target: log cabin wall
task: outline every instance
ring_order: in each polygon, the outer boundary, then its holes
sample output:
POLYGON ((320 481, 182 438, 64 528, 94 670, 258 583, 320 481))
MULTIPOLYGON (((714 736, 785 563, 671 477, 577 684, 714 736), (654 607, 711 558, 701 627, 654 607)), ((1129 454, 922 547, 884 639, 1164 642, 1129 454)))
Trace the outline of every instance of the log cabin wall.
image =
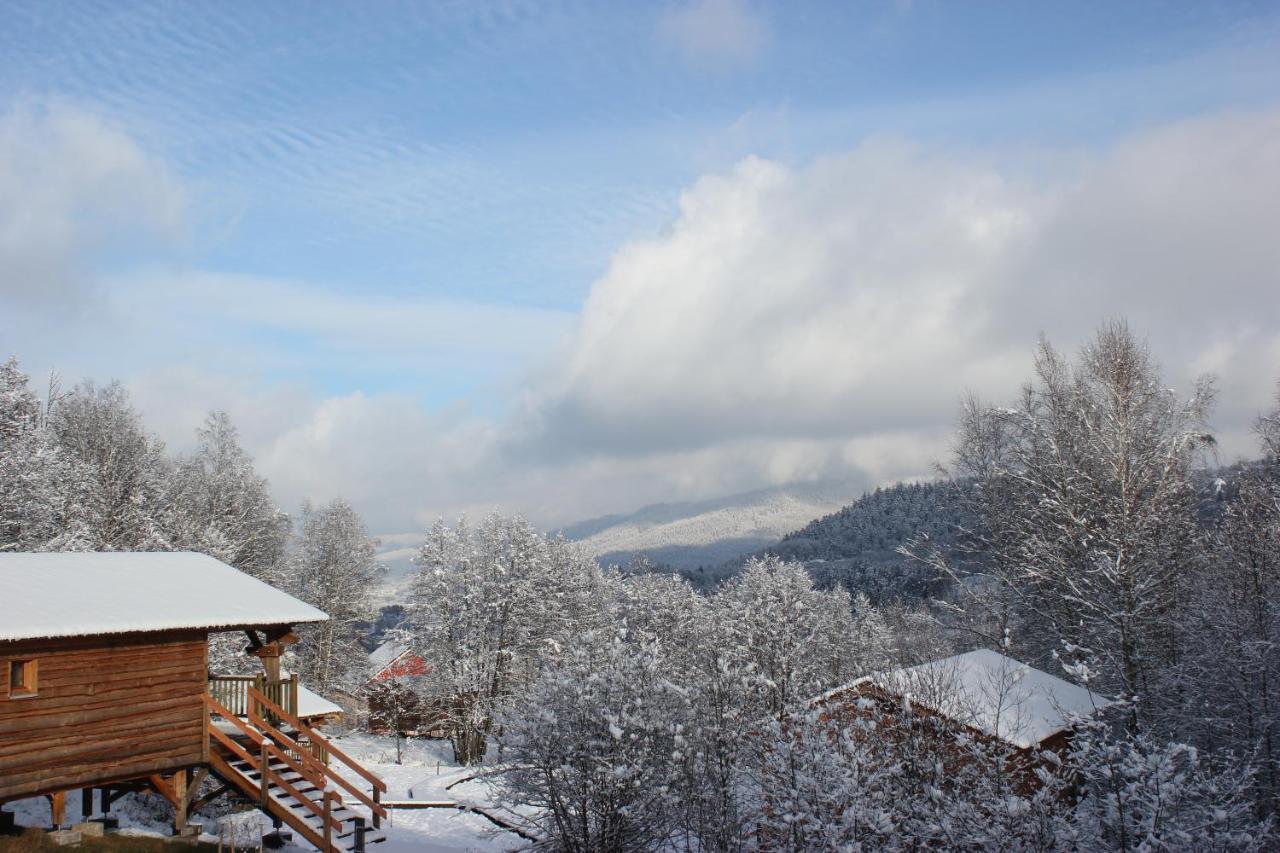
POLYGON ((207 634, 203 631, 176 632, 0 642, 0 801, 134 778, 202 763, 204 746, 207 634), (12 698, 9 683, 14 660, 35 660, 36 685, 34 695, 12 698))

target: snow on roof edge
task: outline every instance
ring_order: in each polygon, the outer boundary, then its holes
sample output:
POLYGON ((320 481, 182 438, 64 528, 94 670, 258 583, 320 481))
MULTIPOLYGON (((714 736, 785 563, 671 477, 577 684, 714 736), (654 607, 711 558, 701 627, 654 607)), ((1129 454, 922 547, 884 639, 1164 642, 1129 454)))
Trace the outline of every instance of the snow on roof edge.
POLYGON ((0 642, 150 633, 186 630, 220 631, 284 624, 303 624, 327 621, 329 615, 300 600, 208 555, 189 552, 73 552, 23 553, 0 553, 0 596, 10 608, 0 628, 0 642))
MULTIPOLYGON (((868 675, 832 689, 810 701, 810 705, 821 703, 859 686, 869 684, 904 698, 917 706, 931 710, 970 728, 1024 749, 1034 746, 1070 727, 1072 716, 1085 716, 1115 704, 1115 701, 1075 684, 989 649, 978 649, 914 666, 868 675), (967 707, 946 708, 911 690, 910 675, 931 670, 941 671, 950 666, 976 664, 990 668, 995 661, 1003 670, 1019 671, 1015 683, 1029 673, 1031 682, 1015 702, 1019 703, 1035 699, 1041 713, 1030 721, 1015 719, 1015 730, 1007 731, 1008 719, 1002 720, 1003 706, 996 709, 993 722, 988 708, 976 709, 971 704, 967 707), (1089 708, 1079 707, 1082 695, 1091 703, 1089 708), (1076 708, 1067 708, 1072 699, 1076 700, 1076 708), (1044 698, 1049 700, 1049 709, 1046 714, 1044 698), (1037 691, 1047 696, 1034 696, 1037 691)), ((976 699, 989 699, 979 685, 976 692, 972 685, 958 684, 959 698, 951 697, 952 704, 971 703, 976 699)))

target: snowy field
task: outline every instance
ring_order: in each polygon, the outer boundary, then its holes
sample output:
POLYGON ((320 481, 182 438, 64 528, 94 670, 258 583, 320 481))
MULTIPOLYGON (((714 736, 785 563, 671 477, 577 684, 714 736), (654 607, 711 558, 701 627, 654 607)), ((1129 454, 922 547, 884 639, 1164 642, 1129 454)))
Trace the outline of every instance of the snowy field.
MULTIPOLYGON (((396 752, 393 739, 357 732, 333 739, 338 746, 387 783, 387 800, 455 800, 477 805, 506 818, 513 817, 494 806, 484 782, 470 781, 447 787, 473 774, 475 769, 454 766, 448 742, 419 740, 406 743, 401 765, 395 762, 396 752)), ((450 809, 392 810, 383 828, 387 841, 369 848, 377 853, 439 853, 451 851, 511 851, 528 845, 518 835, 498 829, 479 815, 450 809)), ((169 837, 173 810, 157 795, 131 794, 113 803, 112 814, 119 818, 122 834, 169 837)), ((243 844, 255 843, 262 832, 270 830, 270 821, 258 811, 226 813, 200 814, 191 819, 204 825, 202 840, 216 842, 220 833, 243 844)), ((48 827, 50 813, 47 799, 35 798, 6 803, 5 808, 15 813, 18 825, 48 827)), ((67 798, 67 822, 81 821, 79 796, 74 793, 67 798)), ((287 851, 312 850, 309 844, 297 843, 283 848, 287 851)))
MULTIPOLYGON (((511 819, 512 815, 495 806, 485 783, 478 781, 457 782, 475 773, 475 768, 462 768, 452 764, 452 751, 447 741, 415 740, 406 742, 401 765, 395 763, 395 745, 392 738, 355 732, 333 740, 336 745, 381 778, 388 785, 387 800, 451 800, 470 803, 490 810, 500 817, 511 819)), ((391 810, 389 821, 384 826, 387 841, 371 849, 381 853, 465 851, 506 851, 524 848, 528 844, 515 834, 500 830, 480 816, 451 809, 391 810)))

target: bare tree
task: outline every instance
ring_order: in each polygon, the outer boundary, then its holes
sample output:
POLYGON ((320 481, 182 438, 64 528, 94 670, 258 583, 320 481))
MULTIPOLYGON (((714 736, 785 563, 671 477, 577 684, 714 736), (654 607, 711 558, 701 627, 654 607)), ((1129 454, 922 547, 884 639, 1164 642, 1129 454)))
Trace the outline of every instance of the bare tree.
MULTIPOLYGON (((1035 376, 1012 407, 988 407, 971 398, 965 404, 956 451, 957 474, 976 480, 975 501, 981 528, 972 534, 984 556, 981 577, 957 578, 971 600, 985 608, 990 641, 1002 642, 1009 637, 1042 662, 1062 647, 1096 662, 1103 685, 1135 700, 1150 695, 1163 668, 1176 654, 1176 608, 1184 596, 1189 567, 1199 558, 1193 475, 1212 439, 1204 425, 1213 400, 1212 382, 1201 379, 1186 400, 1167 388, 1146 347, 1122 321, 1105 324, 1072 364, 1042 340, 1035 361, 1035 376)), ((1136 700, 1131 725, 1138 726, 1153 709, 1136 700)))

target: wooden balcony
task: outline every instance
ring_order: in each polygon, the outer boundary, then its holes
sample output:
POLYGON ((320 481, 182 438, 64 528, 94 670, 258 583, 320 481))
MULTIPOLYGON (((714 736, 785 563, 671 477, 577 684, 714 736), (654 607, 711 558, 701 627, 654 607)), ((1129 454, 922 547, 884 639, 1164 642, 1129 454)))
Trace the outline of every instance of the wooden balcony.
POLYGON ((298 679, 294 676, 276 681, 268 680, 264 674, 250 676, 211 676, 208 681, 208 694, 221 706, 241 718, 248 718, 251 712, 262 713, 262 709, 254 706, 251 691, 255 690, 291 715, 296 715, 298 707, 298 679))

